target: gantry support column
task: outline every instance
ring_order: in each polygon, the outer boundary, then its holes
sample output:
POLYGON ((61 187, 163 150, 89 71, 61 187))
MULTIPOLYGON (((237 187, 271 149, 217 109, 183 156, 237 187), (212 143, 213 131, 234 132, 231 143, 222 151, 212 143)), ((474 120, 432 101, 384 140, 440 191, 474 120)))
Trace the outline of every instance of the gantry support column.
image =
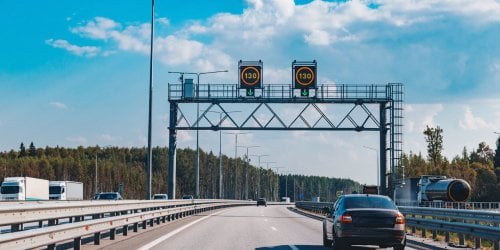
POLYGON ((386 108, 386 103, 380 103, 380 147, 379 151, 380 155, 379 159, 380 159, 380 171, 379 175, 380 181, 380 188, 379 193, 383 195, 388 195, 387 190, 386 176, 387 162, 386 156, 387 156, 386 152, 387 148, 387 141, 386 108))
POLYGON ((170 109, 169 132, 169 148, 168 171, 168 199, 175 199, 176 189, 176 148, 177 132, 176 127, 177 123, 178 103, 174 102, 170 102, 170 109))

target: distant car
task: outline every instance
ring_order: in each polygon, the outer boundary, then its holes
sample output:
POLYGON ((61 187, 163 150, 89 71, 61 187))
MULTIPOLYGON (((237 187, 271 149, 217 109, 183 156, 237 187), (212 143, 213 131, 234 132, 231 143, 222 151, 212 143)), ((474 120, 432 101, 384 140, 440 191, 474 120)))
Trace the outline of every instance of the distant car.
POLYGON ((193 199, 193 195, 185 195, 181 198, 184 199, 193 199))
POLYGON ((104 192, 97 194, 95 197, 96 200, 123 200, 122 196, 117 192, 104 192))
POLYGON ((257 202, 257 206, 262 205, 266 206, 267 208, 267 202, 265 198, 258 198, 257 202))
POLYGON ((168 200, 168 195, 166 194, 154 194, 153 199, 156 200, 168 200))
POLYGON ((366 194, 353 194, 341 196, 337 201, 332 209, 325 207, 326 216, 323 222, 323 243, 325 247, 329 247, 333 246, 334 249, 344 249, 352 245, 377 245, 383 248, 392 247, 396 250, 404 249, 406 244, 405 227, 405 220, 403 215, 397 208, 391 199, 387 196, 366 194))

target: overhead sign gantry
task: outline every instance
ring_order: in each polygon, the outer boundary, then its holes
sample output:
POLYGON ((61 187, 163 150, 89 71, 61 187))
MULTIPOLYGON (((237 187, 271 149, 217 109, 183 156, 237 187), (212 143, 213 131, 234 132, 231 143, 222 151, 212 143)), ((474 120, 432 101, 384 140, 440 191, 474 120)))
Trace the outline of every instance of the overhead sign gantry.
POLYGON ((184 84, 169 84, 168 88, 170 108, 169 131, 169 174, 168 191, 169 197, 175 198, 175 185, 176 165, 175 160, 177 130, 287 130, 330 131, 370 131, 379 132, 380 194, 389 194, 391 187, 387 185, 386 177, 387 161, 389 156, 390 171, 391 175, 389 180, 393 183, 395 168, 399 168, 403 142, 402 136, 403 104, 403 85, 399 83, 391 83, 383 85, 348 85, 318 84, 317 61, 292 61, 292 78, 290 84, 264 84, 263 77, 263 61, 238 61, 238 84, 197 84, 194 96, 188 98, 183 94, 184 84), (193 120, 188 119, 181 109, 180 104, 187 106, 200 103, 208 104, 207 108, 193 120), (336 105, 351 106, 343 109, 334 115, 323 111, 318 105, 336 105), (274 108, 280 104, 292 104, 297 106, 294 118, 281 109, 274 108), (225 111, 235 104, 248 105, 248 108, 243 108, 236 117, 233 113, 225 111), (210 120, 208 113, 214 110, 222 114, 217 120, 210 120), (270 114, 266 119, 258 116, 261 111, 270 114), (316 118, 311 118, 310 113, 316 114, 316 118), (246 90, 244 94, 239 90, 246 90))

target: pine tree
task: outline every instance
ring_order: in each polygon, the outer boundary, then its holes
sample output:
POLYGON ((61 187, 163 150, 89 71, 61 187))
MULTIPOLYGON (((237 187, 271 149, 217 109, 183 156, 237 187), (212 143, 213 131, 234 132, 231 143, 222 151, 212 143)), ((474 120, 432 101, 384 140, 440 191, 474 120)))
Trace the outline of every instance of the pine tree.
POLYGON ((428 157, 432 164, 435 170, 438 166, 439 166, 442 161, 443 157, 442 158, 443 144, 443 129, 438 126, 435 128, 431 128, 433 127, 426 126, 426 128, 423 133, 426 137, 426 141, 428 144, 427 148, 428 150, 428 157))
POLYGON ((494 159, 494 166, 495 168, 499 168, 500 166, 500 136, 497 140, 496 145, 496 149, 494 159))
POLYGON ((34 142, 31 142, 29 147, 28 154, 31 157, 35 157, 37 154, 36 148, 33 143, 34 142))
POLYGON ((25 143, 21 143, 20 147, 19 158, 27 156, 26 150, 24 144, 25 143))

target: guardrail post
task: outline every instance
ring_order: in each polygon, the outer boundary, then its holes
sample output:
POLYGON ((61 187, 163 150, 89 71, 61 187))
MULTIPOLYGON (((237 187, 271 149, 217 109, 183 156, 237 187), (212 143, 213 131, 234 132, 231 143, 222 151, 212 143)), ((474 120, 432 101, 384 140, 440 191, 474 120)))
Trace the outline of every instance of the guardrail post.
POLYGON ((101 233, 99 232, 95 233, 94 234, 94 238, 93 236, 94 240, 94 245, 100 245, 100 237, 101 233))
POLYGON ((74 239, 73 244, 73 249, 76 250, 80 250, 81 246, 81 237, 78 237, 74 239))
POLYGON ((43 227, 43 221, 39 221, 39 223, 38 227, 41 228, 43 227))
POLYGON ((133 224, 133 232, 137 232, 138 230, 138 223, 137 222, 133 224))
POLYGON ((128 234, 128 225, 124 225, 122 229, 122 232, 123 236, 127 236, 128 234))
POLYGON ((459 245, 461 246, 465 245, 465 238, 464 234, 459 233, 458 235, 459 241, 459 245))
POLYGON ((23 224, 14 224, 12 225, 11 226, 11 232, 15 232, 22 231, 23 229, 23 224))
MULTIPOLYGON (((416 228, 417 227, 413 226, 411 228, 412 235, 413 233, 415 236, 416 232, 416 228)), ((415 218, 416 217, 415 214, 410 215, 413 217, 411 218, 415 218)))
POLYGON ((154 218, 153 218, 151 219, 150 219, 149 223, 150 227, 153 227, 154 223, 154 218))
POLYGON ((144 220, 142 223, 142 228, 145 229, 147 228, 147 220, 144 220))
MULTIPOLYGON (((432 230, 432 239, 434 239, 434 241, 437 237, 437 230, 432 230)), ((434 216, 431 218, 434 220, 436 220, 436 217, 434 216)))
POLYGON ((57 225, 56 224, 56 220, 54 219, 49 219, 48 221, 48 225, 51 226, 57 225))
POLYGON ((115 228, 111 229, 110 230, 110 240, 115 240, 116 230, 115 228))
MULTIPOLYGON (((496 240, 495 242, 494 240, 494 250, 500 250, 500 241, 496 240)), ((494 225, 495 227, 499 227, 500 225, 500 223, 494 223, 494 225)))
MULTIPOLYGON (((477 237, 475 239, 475 248, 480 249, 481 247, 481 238, 477 237)), ((479 223, 479 221, 475 221, 475 224, 478 225, 479 223)))

